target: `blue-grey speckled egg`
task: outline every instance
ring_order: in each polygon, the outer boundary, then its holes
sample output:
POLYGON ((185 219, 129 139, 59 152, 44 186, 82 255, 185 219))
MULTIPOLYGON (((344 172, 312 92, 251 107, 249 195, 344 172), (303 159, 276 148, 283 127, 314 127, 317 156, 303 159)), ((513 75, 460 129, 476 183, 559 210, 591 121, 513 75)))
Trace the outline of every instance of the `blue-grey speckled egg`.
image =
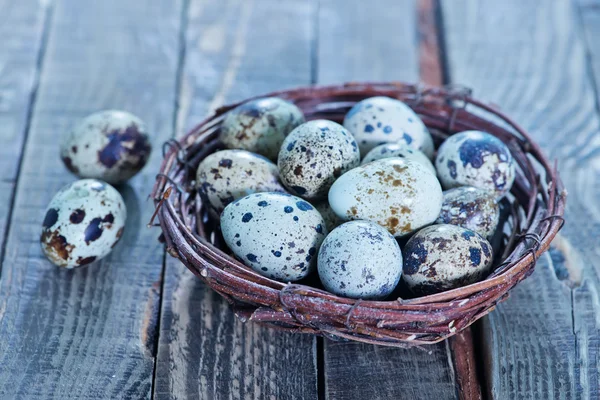
POLYGON ((363 165, 370 162, 381 159, 395 157, 403 158, 420 163, 433 173, 435 176, 436 171, 432 163, 424 153, 416 149, 415 149, 403 142, 399 142, 395 143, 388 143, 377 146, 370 151, 363 159, 362 163, 363 165))
POLYGON ((357 144, 351 134, 340 125, 334 122, 325 120, 313 120, 299 126, 287 136, 282 145, 278 159, 278 165, 282 181, 291 192, 304 198, 314 200, 326 197, 329 189, 335 180, 345 172, 359 165, 360 161, 360 155, 357 144))
POLYGON ((413 161, 394 157, 377 160, 354 169, 341 176, 332 186, 329 192, 329 203, 333 211, 341 218, 347 220, 367 220, 375 222, 384 227, 396 237, 404 236, 422 227, 434 222, 439 215, 442 203, 442 189, 436 177, 425 167, 421 164, 413 161))
POLYGON ((346 115, 343 124, 354 136, 358 143, 362 154, 366 154, 376 146, 386 143, 402 141, 420 150, 430 158, 433 158, 434 147, 431 135, 420 118, 411 108, 401 101, 383 96, 378 96, 365 99, 355 104, 346 115))
POLYGON ((441 211, 439 216, 435 223, 440 224, 448 224, 457 225, 476 232, 487 239, 491 238, 496 230, 499 220, 500 209, 493 194, 485 190, 473 187, 463 186, 448 190, 443 193, 444 198, 441 211))
POLYGON ((238 258, 244 263, 262 275, 285 282, 302 279, 315 269, 318 251, 327 233, 324 220, 316 209, 303 199, 286 194, 274 193, 256 193, 245 197, 228 205, 221 215, 221 230, 226 243, 238 258))
POLYGON ((487 274, 492 261, 492 248, 489 242, 478 234, 470 230, 458 226, 444 224, 427 227, 418 232, 408 241, 403 250, 403 256, 404 262, 402 279, 413 293, 420 295, 436 293, 464 286, 479 281, 487 274))
POLYGON ((341 296, 360 299, 382 299, 388 296, 398 284, 402 271, 402 255, 399 245, 391 234, 379 225, 366 221, 352 221, 343 224, 336 228, 325 238, 318 255, 318 273, 323 285, 328 291, 341 296))
POLYGON ((119 184, 131 178, 143 168, 150 156, 152 147, 144 123, 137 117, 127 112, 112 110, 108 110, 91 114, 74 127, 72 131, 64 137, 60 151, 63 162, 70 171, 82 178, 97 178, 112 184, 119 184))
POLYGON ((47 208, 42 228, 41 241, 42 249, 47 258, 55 265, 69 269, 85 265, 102 258, 109 254, 122 235, 126 220, 127 213, 124 202, 120 194, 111 186, 103 182, 92 179, 83 179, 65 186, 54 196, 47 208))
POLYGON ((304 116, 301 110, 294 104, 276 97, 269 97, 249 101, 242 104, 229 112, 223 120, 220 137, 223 143, 230 149, 242 149, 260 154, 276 162, 280 147, 285 137, 295 128, 304 122, 304 116))
POLYGON ((495 136, 479 131, 465 131, 451 136, 440 146, 435 163, 440 181, 445 189, 461 186, 473 186, 493 192, 497 198, 501 197, 509 191, 515 178, 515 166, 513 158, 507 146, 495 136))
POLYGON ((200 192, 209 203, 213 210, 218 214, 230 203, 235 200, 256 192, 286 192, 279 180, 279 175, 277 166, 265 157, 243 150, 222 150, 209 155, 198 166, 196 177, 196 183, 200 192))

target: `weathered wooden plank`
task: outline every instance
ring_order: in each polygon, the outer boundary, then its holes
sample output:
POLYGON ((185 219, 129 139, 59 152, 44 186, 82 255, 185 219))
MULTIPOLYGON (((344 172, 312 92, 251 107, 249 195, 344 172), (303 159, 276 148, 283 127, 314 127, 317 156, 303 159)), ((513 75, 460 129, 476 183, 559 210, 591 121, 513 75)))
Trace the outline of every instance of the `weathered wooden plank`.
MULTIPOLYGON (((394 80, 413 81, 419 80, 419 43, 417 39, 417 1, 381 1, 375 7, 372 3, 361 1, 323 0, 320 5, 318 46, 319 50, 317 83, 328 83, 359 80, 372 81, 394 80)), ((326 399, 385 399, 389 398, 410 399, 449 399, 457 397, 455 377, 449 348, 446 342, 427 347, 425 351, 418 349, 400 349, 354 343, 337 343, 324 339, 324 371, 326 399)), ((427 79, 438 75, 438 71, 433 71, 430 62, 427 66, 427 79)), ((428 56, 432 55, 428 48, 428 56)))
POLYGON ((490 398, 599 398, 598 376, 600 369, 600 309, 598 297, 600 263, 595 243, 600 225, 600 213, 597 208, 599 173, 600 123, 584 45, 572 1, 566 0, 541 2, 443 1, 445 32, 451 81, 473 87, 476 95, 499 105, 532 132, 551 157, 559 159, 559 169, 569 192, 566 215, 567 223, 552 252, 541 259, 534 274, 513 291, 511 297, 484 320, 483 327, 486 358, 489 368, 487 379, 490 398), (585 281, 577 287, 580 274, 585 281))
POLYGON ((4 253, 5 235, 9 218, 24 140, 28 126, 29 115, 36 88, 42 50, 47 26, 46 22, 50 4, 34 0, 0 0, 0 37, 4 39, 0 43, 0 144, 0 213, 0 264, 4 253))
MULTIPOLYGON (((247 398, 310 399, 317 398, 316 339, 310 336, 283 333, 251 323, 243 324, 236 318, 226 302, 207 287, 178 261, 170 258, 167 262, 156 374, 155 398, 247 398)), ((314 9, 310 2, 268 0, 248 1, 192 0, 190 6, 178 125, 179 132, 203 119, 209 110, 227 102, 283 88, 309 84, 311 77, 311 43, 314 9)))
POLYGON ((129 217, 122 242, 108 258, 88 268, 72 271, 58 270, 42 257, 38 240, 43 212, 51 197, 60 187, 74 179, 65 169, 58 156, 58 137, 66 131, 77 119, 90 112, 109 107, 129 110, 146 120, 156 148, 167 138, 171 130, 174 107, 181 1, 136 1, 106 0, 101 2, 56 1, 38 92, 18 185, 0 289, 0 398, 70 398, 85 399, 150 397, 151 391, 163 250, 156 240, 156 232, 144 228, 153 206, 145 199, 154 177, 156 164, 160 159, 160 150, 155 151, 148 167, 121 190, 126 200, 129 217))

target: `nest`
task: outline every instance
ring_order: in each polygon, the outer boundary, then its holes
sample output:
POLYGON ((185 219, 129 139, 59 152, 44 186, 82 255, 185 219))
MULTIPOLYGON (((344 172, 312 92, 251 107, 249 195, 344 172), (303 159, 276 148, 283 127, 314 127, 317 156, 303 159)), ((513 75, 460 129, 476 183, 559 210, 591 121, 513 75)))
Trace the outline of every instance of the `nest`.
POLYGON ((303 110, 307 120, 321 118, 341 122, 347 111, 357 102, 365 98, 381 95, 399 99, 411 106, 421 117, 438 143, 451 134, 466 130, 481 130, 491 133, 508 145, 517 163, 517 175, 510 194, 504 201, 504 214, 499 227, 499 245, 492 272, 485 280, 449 291, 417 298, 371 301, 343 298, 311 286, 278 282, 260 275, 234 258, 222 240, 217 221, 211 218, 194 184, 196 169, 202 158, 224 147, 218 140, 220 125, 225 114, 239 104, 222 107, 180 139, 167 142, 163 149, 164 157, 152 194, 168 252, 182 262, 196 275, 228 301, 239 318, 244 321, 253 321, 289 331, 323 335, 336 340, 351 340, 382 345, 402 347, 436 343, 462 330, 494 309, 497 304, 506 298, 513 287, 532 273, 538 257, 547 250, 552 240, 562 226, 566 194, 555 167, 551 166, 539 147, 524 130, 495 107, 473 99, 469 89, 458 87, 437 88, 393 82, 389 83, 352 83, 336 86, 309 87, 271 93, 265 96, 278 96, 294 103, 303 110))

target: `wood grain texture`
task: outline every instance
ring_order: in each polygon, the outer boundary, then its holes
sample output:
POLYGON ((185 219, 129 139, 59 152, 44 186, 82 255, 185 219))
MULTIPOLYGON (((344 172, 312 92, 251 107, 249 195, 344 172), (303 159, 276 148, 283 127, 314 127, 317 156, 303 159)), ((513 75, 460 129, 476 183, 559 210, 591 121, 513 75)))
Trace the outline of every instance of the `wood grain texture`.
POLYGON ((44 64, 18 186, 0 288, 0 398, 58 398, 62 399, 145 398, 151 394, 163 248, 156 240, 156 232, 144 228, 153 206, 145 199, 154 179, 154 169, 160 158, 160 150, 154 152, 148 167, 128 185, 121 188, 129 214, 123 239, 107 259, 86 268, 72 271, 59 270, 44 259, 39 246, 40 225, 46 205, 58 188, 76 179, 68 173, 59 158, 58 138, 77 120, 90 112, 109 107, 131 111, 146 121, 156 149, 171 133, 175 95, 175 78, 178 60, 177 46, 181 2, 168 0, 82 2, 78 0, 62 0, 55 3, 44 64))
POLYGON ((415 83, 419 78, 419 52, 417 44, 417 9, 415 0, 381 0, 374 2, 359 0, 321 0, 319 9, 317 79, 320 84, 361 80, 368 81, 382 81, 401 80, 415 83))
POLYGON ((473 87, 475 95, 499 105, 531 132, 551 158, 558 159, 562 178, 569 192, 566 214, 567 223, 554 249, 540 260, 534 274, 515 289, 508 300, 483 321, 486 356, 489 367, 487 388, 491 398, 574 398, 600 398, 598 379, 600 368, 600 307, 598 301, 600 263, 596 238, 600 223, 600 211, 597 206, 600 187, 595 183, 600 182, 600 121, 583 39, 573 1, 566 0, 542 2, 503 1, 443 1, 443 13, 451 81, 473 87), (579 275, 584 281, 578 287, 579 275))
MULTIPOLYGON (((317 380, 316 339, 312 336, 283 333, 251 323, 243 323, 237 319, 226 301, 207 287, 177 260, 169 258, 167 262, 156 375, 155 394, 156 399, 211 398, 282 399, 317 399, 317 380)), ((311 52, 313 3, 290 0, 227 0, 191 0, 185 40, 186 46, 177 128, 180 133, 205 117, 209 111, 225 103, 278 89, 309 84, 311 77, 311 52)))
POLYGON ((31 107, 35 98, 34 94, 37 87, 41 53, 47 30, 47 17, 50 8, 49 4, 35 0, 0 0, 0 38, 4 38, 0 42, 0 144, 0 214, 0 264, 4 253, 5 235, 10 214, 23 145, 29 121, 31 107))
MULTIPOLYGON (((320 2, 318 38, 318 83, 327 83, 364 80, 369 81, 398 80, 413 82, 419 80, 419 43, 417 39, 417 14, 416 1, 388 1, 378 2, 376 7, 373 3, 362 1, 324 0, 320 2)), ((449 349, 446 343, 429 346, 426 351, 419 349, 399 349, 353 343, 337 343, 324 339, 324 373, 326 399, 385 399, 389 398, 408 399, 452 399, 457 397, 455 377, 449 349)))

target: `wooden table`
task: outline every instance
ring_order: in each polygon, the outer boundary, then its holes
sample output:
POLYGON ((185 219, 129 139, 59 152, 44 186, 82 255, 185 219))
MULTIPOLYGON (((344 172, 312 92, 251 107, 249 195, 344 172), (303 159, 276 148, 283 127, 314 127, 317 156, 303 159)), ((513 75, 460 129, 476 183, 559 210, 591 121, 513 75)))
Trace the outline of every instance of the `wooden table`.
POLYGON ((598 103, 600 72, 600 0, 333 0, 0 0, 0 398, 115 399, 119 398, 344 399, 527 399, 600 399, 600 114, 598 103), (358 80, 417 80, 437 84, 461 84, 473 88, 475 96, 497 104, 530 130, 552 159, 556 159, 569 193, 566 225, 550 252, 541 258, 534 274, 514 290, 508 300, 472 329, 447 342, 422 350, 385 348, 282 333, 237 321, 223 300, 211 292, 176 260, 166 256, 155 229, 145 228, 154 207, 147 199, 161 156, 160 145, 173 135, 180 135, 218 105, 265 92, 300 85, 358 80), (38 240, 44 209, 56 190, 73 179, 58 158, 58 140, 75 121, 91 112, 105 108, 127 109, 143 118, 150 127, 155 150, 149 166, 123 190, 130 216, 124 239, 111 256, 87 269, 59 271, 42 257, 38 240))

